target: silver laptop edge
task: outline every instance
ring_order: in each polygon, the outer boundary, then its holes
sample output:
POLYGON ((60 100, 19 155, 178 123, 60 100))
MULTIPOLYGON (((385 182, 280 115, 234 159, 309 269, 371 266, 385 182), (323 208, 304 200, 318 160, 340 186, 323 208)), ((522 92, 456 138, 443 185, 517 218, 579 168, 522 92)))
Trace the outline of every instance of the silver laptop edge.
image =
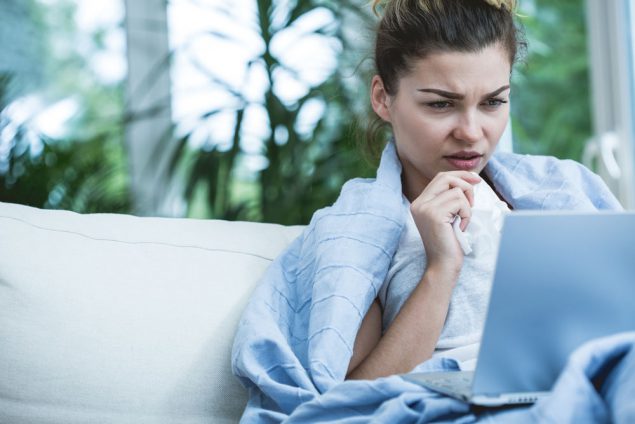
MULTIPOLYGON (((435 391, 466 402, 474 405, 492 407, 519 404, 530 404, 548 396, 550 392, 535 392, 507 393, 495 395, 474 395, 469 387, 462 388, 458 387, 449 387, 445 385, 438 384, 441 376, 435 374, 448 374, 454 372, 445 372, 437 373, 433 372, 431 373, 415 373, 401 375, 406 380, 424 386, 435 391)), ((456 371, 456 373, 465 374, 474 374, 470 371, 456 371)))

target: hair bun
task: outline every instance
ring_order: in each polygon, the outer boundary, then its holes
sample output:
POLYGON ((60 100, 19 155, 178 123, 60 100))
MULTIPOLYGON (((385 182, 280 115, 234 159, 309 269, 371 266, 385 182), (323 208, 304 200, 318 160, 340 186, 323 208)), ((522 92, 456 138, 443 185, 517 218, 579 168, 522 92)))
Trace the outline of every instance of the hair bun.
POLYGON ((516 1, 514 0, 484 0, 485 2, 494 7, 498 9, 502 7, 506 8, 510 12, 514 11, 516 5, 516 1))
MULTIPOLYGON (((503 7, 509 11, 509 12, 513 12, 515 10, 517 2, 516 0, 483 0, 488 4, 495 8, 500 9, 503 7)), ((372 3, 371 8, 375 15, 379 16, 379 9, 385 7, 391 0, 373 0, 372 3)), ((425 10, 427 9, 427 5, 430 0, 419 0, 419 5, 425 10)))

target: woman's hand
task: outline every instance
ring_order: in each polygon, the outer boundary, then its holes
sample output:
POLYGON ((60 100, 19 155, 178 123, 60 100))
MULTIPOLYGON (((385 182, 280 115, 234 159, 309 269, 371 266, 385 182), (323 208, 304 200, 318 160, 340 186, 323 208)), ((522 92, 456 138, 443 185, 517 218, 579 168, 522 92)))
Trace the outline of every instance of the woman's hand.
POLYGON ((461 230, 465 230, 471 217, 471 208, 474 202, 473 185, 478 183, 482 180, 477 174, 465 171, 449 171, 437 174, 418 197, 412 203, 410 209, 422 239, 427 257, 427 267, 453 273, 458 277, 463 261, 463 254, 452 228, 452 223, 457 215, 461 217, 461 230))

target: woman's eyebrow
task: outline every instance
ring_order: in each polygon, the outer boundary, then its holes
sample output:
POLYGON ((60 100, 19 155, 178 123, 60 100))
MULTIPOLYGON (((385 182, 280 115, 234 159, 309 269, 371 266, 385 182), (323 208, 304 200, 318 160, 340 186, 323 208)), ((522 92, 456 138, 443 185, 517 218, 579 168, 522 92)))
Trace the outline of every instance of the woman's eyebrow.
POLYGON ((449 99, 459 100, 464 98, 464 95, 443 90, 431 88, 420 88, 422 89, 417 89, 417 91, 422 92, 427 92, 436 94, 449 99))
POLYGON ((498 89, 484 96, 485 98, 494 97, 501 93, 502 92, 510 88, 510 85, 504 85, 498 89))
MULTIPOLYGON (((462 100, 465 96, 461 94, 447 91, 439 89, 429 88, 421 88, 416 91, 423 92, 427 92, 439 95, 446 98, 456 100, 462 100)), ((482 97, 487 98, 493 97, 510 88, 510 85, 504 85, 496 90, 482 97)))

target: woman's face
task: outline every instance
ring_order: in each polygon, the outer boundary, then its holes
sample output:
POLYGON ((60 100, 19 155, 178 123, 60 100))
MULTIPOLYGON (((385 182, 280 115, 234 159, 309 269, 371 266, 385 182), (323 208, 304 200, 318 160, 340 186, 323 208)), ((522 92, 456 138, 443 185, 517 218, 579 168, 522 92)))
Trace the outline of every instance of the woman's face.
POLYGON ((485 166, 496 146, 507 124, 509 112, 510 80, 511 66, 507 52, 496 43, 476 53, 454 52, 443 52, 432 54, 415 62, 412 71, 399 79, 397 94, 391 96, 387 94, 379 77, 375 75, 371 88, 371 99, 374 110, 383 119, 391 124, 399 157, 403 167, 404 192, 411 201, 418 196, 437 173, 445 171, 465 170, 479 173, 485 166))

